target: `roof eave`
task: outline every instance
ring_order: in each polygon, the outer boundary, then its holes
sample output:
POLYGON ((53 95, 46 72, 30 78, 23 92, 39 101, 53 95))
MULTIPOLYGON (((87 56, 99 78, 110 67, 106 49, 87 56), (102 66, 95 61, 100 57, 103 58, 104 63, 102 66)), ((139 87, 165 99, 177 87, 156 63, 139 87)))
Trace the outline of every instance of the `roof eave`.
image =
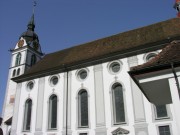
MULTIPOLYGON (((167 44, 167 40, 165 40, 161 42, 158 42, 159 45, 155 45, 158 43, 151 43, 151 45, 147 45, 143 49, 143 47, 139 48, 139 47, 135 49, 135 48, 130 49, 122 51, 117 52, 110 54, 105 55, 91 59, 84 60, 68 64, 59 66, 54 68, 49 69, 42 71, 29 74, 22 75, 14 78, 12 78, 12 80, 18 83, 29 80, 34 79, 36 78, 45 76, 54 74, 59 73, 70 71, 80 68, 86 67, 92 65, 100 64, 101 63, 110 61, 121 58, 128 57, 146 52, 155 50, 160 49, 167 45, 169 42, 167 44), (148 46, 150 46, 151 47, 146 47, 148 46)), ((145 46, 145 45, 141 45, 144 46, 145 46)))

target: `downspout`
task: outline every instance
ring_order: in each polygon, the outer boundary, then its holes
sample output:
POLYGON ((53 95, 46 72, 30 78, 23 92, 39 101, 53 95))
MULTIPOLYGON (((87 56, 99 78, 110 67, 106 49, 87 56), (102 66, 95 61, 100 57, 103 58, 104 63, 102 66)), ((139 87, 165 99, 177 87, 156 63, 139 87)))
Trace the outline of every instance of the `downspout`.
POLYGON ((172 72, 173 72, 176 83, 177 88, 179 96, 179 100, 180 98, 180 89, 179 85, 180 87, 177 75, 175 71, 173 63, 171 63, 172 72))
POLYGON ((68 69, 66 73, 67 73, 67 84, 66 88, 67 86, 66 91, 67 89, 66 96, 66 135, 68 135, 68 71, 69 73, 68 69))

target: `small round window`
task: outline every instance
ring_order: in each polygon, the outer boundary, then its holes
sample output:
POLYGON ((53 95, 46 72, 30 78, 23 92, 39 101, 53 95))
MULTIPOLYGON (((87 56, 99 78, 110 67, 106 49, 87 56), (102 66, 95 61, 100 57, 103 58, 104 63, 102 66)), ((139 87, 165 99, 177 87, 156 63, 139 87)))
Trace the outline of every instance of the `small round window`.
POLYGON ((88 71, 85 69, 80 69, 82 70, 78 71, 77 78, 82 81, 83 80, 85 80, 86 79, 88 75, 88 71))
POLYGON ((54 86, 58 83, 59 79, 57 76, 53 76, 50 80, 50 84, 53 86, 54 86))
POLYGON ((33 89, 34 85, 34 82, 30 81, 27 85, 27 88, 29 91, 33 89))
POLYGON ((146 58, 146 62, 147 62, 153 59, 157 54, 155 53, 151 53, 147 55, 146 58))
POLYGON ((121 68, 121 66, 120 62, 116 61, 109 64, 109 69, 110 73, 115 74, 119 72, 121 68))

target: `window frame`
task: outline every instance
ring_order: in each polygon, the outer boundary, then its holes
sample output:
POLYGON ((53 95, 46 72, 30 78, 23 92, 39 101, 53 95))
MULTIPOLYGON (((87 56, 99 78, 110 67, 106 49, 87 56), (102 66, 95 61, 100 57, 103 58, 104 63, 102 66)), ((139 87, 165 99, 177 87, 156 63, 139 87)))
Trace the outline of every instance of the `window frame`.
POLYGON ((145 63, 151 60, 153 58, 149 59, 148 57, 154 57, 152 56, 156 57, 154 56, 158 55, 159 51, 152 51, 154 52, 149 52, 145 54, 143 58, 145 63))
POLYGON ((34 89, 35 85, 35 81, 33 80, 29 81, 28 81, 26 85, 26 88, 28 92, 32 91, 34 89), (31 89, 30 86, 32 83, 33 85, 33 87, 31 89))
POLYGON ((30 65, 32 66, 36 64, 37 60, 37 58, 35 54, 32 54, 31 57, 31 64, 30 65))
POLYGON ((121 72, 123 63, 119 60, 114 60, 116 61, 109 62, 107 66, 108 72, 113 75, 116 75, 121 72), (112 68, 113 64, 117 64, 115 63, 119 64, 120 68, 119 66, 120 69, 118 70, 120 71, 114 72, 112 68))
POLYGON ((87 68, 83 68, 76 71, 76 77, 78 81, 82 82, 86 80, 88 78, 89 74, 89 70, 87 68), (80 75, 82 72, 86 72, 87 74, 87 75, 84 79, 80 77, 80 75))
POLYGON ((111 97, 111 101, 112 109, 111 108, 112 112, 112 121, 113 125, 118 125, 127 124, 127 117, 126 104, 125 97, 124 88, 122 84, 123 83, 118 82, 114 82, 111 86, 110 91, 111 96, 109 97, 111 97), (116 108, 115 103, 114 96, 113 87, 116 85, 120 85, 122 88, 123 103, 124 111, 124 121, 120 122, 117 122, 116 115, 116 110, 115 106, 116 108))
POLYGON ((49 98, 48 103, 48 116, 47 114, 48 118, 48 125, 47 123, 48 130, 57 130, 58 124, 58 96, 56 94, 52 94, 49 98), (52 123, 52 108, 51 110, 52 107, 50 99, 54 97, 56 97, 56 127, 52 127, 51 123, 52 125, 51 121, 52 123))
POLYGON ((162 121, 171 120, 172 119, 172 115, 170 109, 170 105, 166 104, 165 107, 166 105, 167 117, 158 117, 157 114, 157 110, 155 105, 153 103, 152 106, 153 120, 154 122, 158 121, 162 121))
POLYGON ((53 87, 57 86, 60 80, 60 76, 58 75, 53 75, 49 77, 49 84, 52 88, 53 87), (54 85, 52 80, 55 78, 59 79, 58 80, 56 84, 55 83, 54 85))
POLYGON ((20 74, 20 68, 18 68, 17 71, 17 76, 21 75, 20 74))
POLYGON ((165 126, 169 126, 170 135, 173 135, 172 129, 172 125, 169 123, 165 124, 160 124, 156 125, 157 133, 157 135, 160 135, 159 127, 165 126))
POLYGON ((88 91, 86 89, 83 89, 79 90, 79 91, 77 95, 77 125, 78 123, 77 127, 80 128, 89 128, 89 120, 90 122, 89 115, 90 115, 89 108, 89 100, 88 91), (82 92, 86 92, 87 96, 87 114, 88 116, 87 117, 88 121, 86 126, 82 126, 81 119, 82 119, 81 114, 82 114, 81 109, 81 108, 80 104, 81 106, 80 95, 82 92))
MULTIPOLYGON (((32 109, 33 109, 33 102, 32 102, 32 99, 30 99, 30 98, 26 99, 25 104, 24 105, 23 127, 22 127, 23 132, 30 132, 31 131, 31 125, 32 124, 31 121, 32 121, 32 109), (31 106, 30 105, 31 113, 30 113, 30 118, 29 117, 27 117, 28 114, 27 113, 28 112, 29 108, 28 109, 26 104, 27 102, 31 101, 31 106), (27 129, 27 120, 28 118, 30 119, 29 127, 30 126, 29 129, 27 129)), ((29 107, 29 106, 28 107, 29 107)))
POLYGON ((20 52, 16 55, 15 66, 19 66, 21 64, 21 60, 22 54, 20 52))
POLYGON ((12 77, 15 77, 16 75, 16 69, 14 69, 12 73, 12 77))

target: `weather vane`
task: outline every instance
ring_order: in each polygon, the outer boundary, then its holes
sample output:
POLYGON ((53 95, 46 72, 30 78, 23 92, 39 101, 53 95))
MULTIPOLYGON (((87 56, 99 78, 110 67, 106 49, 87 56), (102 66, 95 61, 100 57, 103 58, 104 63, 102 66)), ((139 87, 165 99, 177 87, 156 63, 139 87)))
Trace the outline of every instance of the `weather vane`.
POLYGON ((35 0, 33 0, 33 15, 35 11, 35 7, 37 4, 35 0))

